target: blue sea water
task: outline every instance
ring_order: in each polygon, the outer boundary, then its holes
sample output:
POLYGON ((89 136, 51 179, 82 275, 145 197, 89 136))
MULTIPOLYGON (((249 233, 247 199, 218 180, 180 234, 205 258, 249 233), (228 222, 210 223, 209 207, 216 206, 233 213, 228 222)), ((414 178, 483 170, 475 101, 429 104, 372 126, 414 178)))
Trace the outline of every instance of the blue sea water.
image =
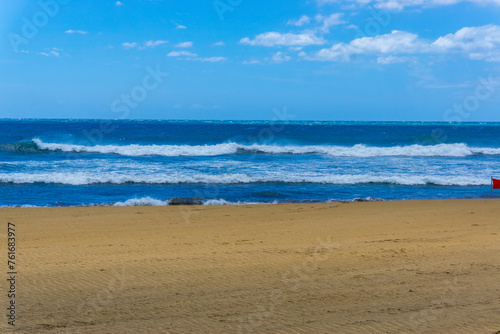
POLYGON ((500 177, 500 123, 406 123, 356 122, 257 122, 119 120, 107 121, 87 120, 0 120, 0 206, 147 205, 168 205, 171 198, 198 198, 206 204, 346 201, 358 199, 406 200, 411 199, 473 198, 490 197, 490 176, 500 177))

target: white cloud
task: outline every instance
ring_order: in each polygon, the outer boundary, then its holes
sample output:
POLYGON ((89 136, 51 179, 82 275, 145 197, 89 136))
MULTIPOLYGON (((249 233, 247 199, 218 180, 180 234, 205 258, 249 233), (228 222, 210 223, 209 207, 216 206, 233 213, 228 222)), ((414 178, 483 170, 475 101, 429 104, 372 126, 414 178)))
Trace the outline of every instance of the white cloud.
MULTIPOLYGON (((153 41, 152 40, 144 42, 144 46, 142 48, 153 48, 160 45, 168 43, 168 41, 163 40, 159 40, 153 41)), ((141 48, 141 47, 139 48, 140 50, 141 48)))
POLYGON ((470 53, 469 55, 470 59, 477 60, 484 60, 490 62, 500 62, 500 51, 495 52, 487 51, 489 52, 477 53, 470 53))
POLYGON ((492 25, 485 25, 487 26, 475 27, 465 27, 459 30, 454 34, 448 34, 437 39, 432 45, 438 52, 454 52, 467 53, 470 59, 477 60, 484 60, 492 62, 500 62, 500 26, 492 25))
POLYGON ((122 44, 125 49, 129 49, 137 47, 138 44, 135 42, 129 43, 131 42, 126 42, 122 44))
POLYGON ((323 5, 328 4, 339 3, 342 1, 340 0, 317 0, 318 5, 323 5))
POLYGON ((382 10, 395 11, 393 12, 401 11, 403 10, 405 6, 399 1, 395 1, 392 0, 388 1, 381 1, 375 4, 375 8, 382 10))
POLYGON ((426 46, 424 42, 418 39, 418 35, 406 32, 398 31, 394 31, 389 34, 380 35, 373 37, 366 37, 355 39, 348 44, 342 43, 338 43, 327 49, 323 49, 319 51, 312 57, 310 59, 325 61, 344 61, 349 60, 351 55, 358 54, 377 54, 400 53, 411 53, 422 52, 426 46))
POLYGON ((225 46, 225 43, 222 41, 218 41, 220 42, 217 42, 211 45, 214 46, 225 46))
POLYGON ((212 62, 212 63, 225 61, 228 59, 225 57, 200 57, 195 53, 194 53, 187 51, 173 51, 168 54, 167 53, 167 57, 184 57, 184 60, 198 61, 201 62, 212 62))
POLYGON ((278 52, 274 54, 272 58, 271 57, 272 62, 278 63, 285 62, 291 60, 291 57, 287 56, 288 55, 281 53, 283 52, 278 52))
POLYGON ((392 56, 388 56, 386 57, 378 57, 377 59, 377 63, 380 64, 391 64, 408 62, 409 58, 405 57, 398 57, 392 56))
POLYGON ((432 45, 439 50, 448 51, 457 51, 472 52, 478 50, 491 50, 500 48, 500 26, 492 25, 485 25, 487 26, 475 27, 465 27, 452 34, 448 34, 437 39, 432 45))
POLYGON ((471 2, 480 5, 485 5, 489 4, 496 5, 500 5, 500 0, 316 0, 316 3, 320 6, 331 4, 348 5, 356 4, 362 7, 365 6, 372 6, 378 9, 392 11, 399 11, 403 10, 407 7, 425 7, 425 8, 441 6, 454 5, 463 2, 471 2))
POLYGON ((182 56, 189 57, 196 57, 197 55, 197 54, 187 51, 173 51, 166 55, 169 57, 178 57, 182 56))
POLYGON ((322 45, 326 43, 324 39, 313 34, 308 33, 300 34, 287 33, 283 34, 278 32, 268 32, 257 35, 253 41, 246 37, 240 40, 240 44, 245 44, 253 46, 264 46, 268 47, 279 46, 299 46, 318 45, 322 45))
MULTIPOLYGON (((352 55, 361 54, 384 55, 410 54, 453 53, 461 53, 466 54, 472 59, 483 59, 489 61, 496 61, 500 60, 500 26, 491 25, 476 27, 466 27, 459 30, 455 33, 450 34, 440 37, 433 42, 421 38, 417 35, 412 33, 401 31, 393 31, 389 34, 359 38, 354 40, 349 43, 339 43, 335 44, 329 48, 325 48, 317 52, 311 56, 305 56, 305 58, 310 60, 333 61, 344 61, 349 60, 352 55)), ((379 63, 389 63, 401 60, 404 58, 387 57, 383 57, 378 60, 379 63)))
POLYGON ((287 23, 287 25, 302 26, 305 24, 311 23, 310 22, 310 18, 306 15, 302 15, 298 20, 292 19, 290 19, 287 23))
POLYGON ((177 24, 176 29, 187 29, 187 27, 183 25, 178 25, 177 24))
POLYGON ((320 29, 322 32, 327 33, 329 32, 329 28, 332 26, 343 24, 348 22, 342 20, 342 18, 344 14, 342 13, 335 13, 328 16, 318 15, 314 18, 319 22, 322 23, 322 27, 320 29))
MULTIPOLYGON (((41 52, 37 54, 42 55, 47 57, 52 56, 60 57, 60 53, 58 51, 62 51, 61 49, 53 48, 52 49, 52 50, 45 52, 41 52), (56 51, 54 50, 58 50, 56 51)), ((25 52, 28 53, 30 52, 25 52)))
POLYGON ((88 32, 81 30, 76 30, 68 29, 70 30, 66 30, 65 33, 70 34, 87 34, 88 32))
POLYGON ((117 6, 121 6, 124 4, 120 1, 116 1, 115 5, 117 6))
POLYGON ((175 47, 182 48, 189 48, 193 46, 193 42, 187 41, 188 42, 184 42, 176 44, 175 47))
POLYGON ((158 46, 164 44, 168 43, 168 41, 162 40, 157 40, 155 41, 151 40, 143 43, 142 45, 136 42, 128 42, 122 43, 122 45, 125 49, 129 49, 136 48, 139 50, 143 50, 149 48, 153 48, 158 46))
POLYGON ((366 37, 355 39, 348 45, 351 53, 365 54, 369 53, 373 54, 382 53, 414 53, 423 51, 423 48, 427 47, 425 43, 419 39, 418 35, 406 32, 394 30, 389 34, 374 36, 376 37, 366 37))
POLYGON ((246 65, 255 64, 260 64, 260 61, 258 60, 251 60, 247 61, 243 61, 242 64, 246 65))
MULTIPOLYGON (((323 6, 333 4, 340 5, 342 9, 356 9, 352 5, 356 3, 359 4, 364 5, 368 4, 373 1, 371 0, 316 0, 316 2, 319 6, 323 6)), ((379 1, 385 1, 383 0, 376 0, 379 1)), ((386 0, 389 1, 391 0, 386 0)))
POLYGON ((345 45, 339 43, 335 45, 328 49, 326 48, 320 50, 316 52, 313 56, 309 56, 304 53, 301 54, 301 56, 308 60, 331 61, 348 61, 350 58, 350 53, 345 45))
POLYGON ((227 60, 227 58, 225 57, 209 57, 205 58, 198 58, 192 59, 196 61, 207 62, 211 62, 213 63, 218 62, 222 62, 227 60))
POLYGON ((493 4, 500 5, 500 0, 377 0, 375 6, 376 8, 381 9, 391 10, 398 11, 402 10, 407 7, 414 7, 418 6, 423 7, 433 7, 449 5, 454 5, 461 2, 471 2, 480 5, 493 4))

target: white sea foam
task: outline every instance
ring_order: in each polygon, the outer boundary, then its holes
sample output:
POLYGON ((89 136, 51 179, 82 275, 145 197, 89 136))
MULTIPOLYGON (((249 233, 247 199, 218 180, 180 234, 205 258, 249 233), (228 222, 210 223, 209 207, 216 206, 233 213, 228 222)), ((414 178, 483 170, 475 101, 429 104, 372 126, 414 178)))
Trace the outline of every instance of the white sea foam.
POLYGON ((171 200, 164 200, 166 201, 156 199, 149 197, 145 197, 141 198, 133 198, 128 200, 124 202, 118 202, 113 204, 113 206, 121 206, 119 207, 128 206, 164 206, 169 205, 170 201, 171 200))
MULTIPOLYGON (((124 202, 118 202, 113 204, 113 206, 166 206, 170 204, 170 200, 160 200, 149 197, 144 197, 140 198, 133 198, 128 200, 124 202)), ((257 202, 245 202, 241 201, 235 202, 229 201, 222 199, 209 199, 203 201, 203 205, 213 206, 220 205, 239 205, 262 204, 277 204, 278 202, 267 203, 257 202)))
POLYGON ((457 175, 415 175, 411 174, 389 175, 315 175, 307 176, 282 174, 259 176, 252 176, 244 174, 225 174, 221 175, 201 174, 186 175, 130 174, 102 173, 39 173, 35 174, 14 173, 10 174, 0 174, 0 183, 28 184, 35 183, 77 185, 106 184, 125 184, 129 183, 152 184, 238 184, 261 183, 302 183, 348 185, 374 183, 383 183, 401 185, 429 185, 452 186, 482 186, 491 184, 489 177, 457 175))
POLYGON ((233 202, 222 199, 209 199, 211 200, 207 200, 203 201, 203 205, 245 205, 264 204, 276 204, 279 202, 275 201, 271 202, 272 203, 254 202, 241 202, 243 201, 233 202))
MULTIPOLYGON (((377 202, 384 201, 384 199, 375 197, 369 197, 371 196, 364 198, 355 198, 349 201, 352 202, 377 202)), ((342 202, 345 200, 333 199, 329 199, 331 200, 327 200, 326 203, 333 203, 338 202, 342 202)))
POLYGON ((500 155, 500 148, 472 147, 462 143, 454 144, 441 144, 429 146, 417 145, 382 147, 373 147, 360 144, 352 146, 302 145, 263 145, 259 144, 245 145, 231 142, 212 145, 138 145, 134 144, 121 146, 115 145, 104 145, 90 146, 54 143, 46 143, 37 138, 32 141, 42 150, 82 153, 113 154, 127 156, 166 156, 170 157, 183 156, 211 156, 235 154, 241 152, 281 155, 286 154, 298 155, 311 154, 327 155, 338 157, 378 157, 391 156, 430 157, 434 156, 451 157, 464 157, 474 155, 500 155))
POLYGON ((68 152, 85 153, 116 154, 126 156, 168 156, 172 157, 179 156, 211 156, 233 154, 237 152, 239 145, 234 143, 227 143, 212 145, 200 145, 196 146, 182 145, 136 145, 136 144, 120 146, 114 145, 103 145, 91 146, 51 143, 44 143, 39 138, 32 139, 40 149, 44 150, 68 152))
MULTIPOLYGON (((119 207, 142 206, 166 206, 170 205, 171 200, 161 200, 153 198, 148 196, 149 197, 133 198, 129 199, 123 202, 118 202, 111 204, 107 203, 97 204, 93 204, 87 205, 92 207, 99 206, 115 206, 119 207)), ((203 201, 203 205, 208 205, 212 206, 221 205, 246 205, 269 204, 278 204, 278 202, 276 201, 270 203, 258 202, 244 202, 240 201, 236 202, 229 201, 222 199, 210 199, 203 201)), ((0 206, 0 208, 36 208, 42 206, 26 205, 6 205, 4 206, 0 206)))
POLYGON ((211 199, 203 202, 203 205, 227 205, 236 204, 240 204, 240 202, 236 203, 227 201, 228 200, 220 199, 211 199))

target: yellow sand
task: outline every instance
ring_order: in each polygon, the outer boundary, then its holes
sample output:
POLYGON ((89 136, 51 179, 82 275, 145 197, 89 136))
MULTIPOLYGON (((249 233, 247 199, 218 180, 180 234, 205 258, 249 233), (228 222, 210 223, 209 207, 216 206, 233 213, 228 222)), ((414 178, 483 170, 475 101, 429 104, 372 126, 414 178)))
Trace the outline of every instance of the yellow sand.
MULTIPOLYGON (((16 277, 17 333, 483 333, 490 334, 500 331, 500 200, 479 200, 413 201, 399 202, 177 207, 77 208, 38 208, 0 209, 3 264, 0 307, 5 310, 8 306, 7 289, 7 222, 16 224, 16 277)), ((0 333, 11 329, 4 314, 0 323, 0 333)))

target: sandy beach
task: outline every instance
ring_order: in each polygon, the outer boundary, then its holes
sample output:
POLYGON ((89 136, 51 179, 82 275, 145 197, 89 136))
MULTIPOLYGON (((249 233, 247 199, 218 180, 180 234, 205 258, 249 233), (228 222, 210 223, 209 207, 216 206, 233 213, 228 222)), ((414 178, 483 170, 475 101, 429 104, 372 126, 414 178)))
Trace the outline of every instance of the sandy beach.
POLYGON ((9 304, 7 278, 7 223, 15 223, 16 253, 15 297, 16 309, 15 327, 8 325, 4 314, 0 326, 2 332, 15 329, 17 333, 479 333, 493 334, 500 330, 500 201, 486 199, 464 200, 266 205, 218 206, 22 208, 0 209, 2 247, 4 251, 3 280, 0 302, 5 313, 9 304))

